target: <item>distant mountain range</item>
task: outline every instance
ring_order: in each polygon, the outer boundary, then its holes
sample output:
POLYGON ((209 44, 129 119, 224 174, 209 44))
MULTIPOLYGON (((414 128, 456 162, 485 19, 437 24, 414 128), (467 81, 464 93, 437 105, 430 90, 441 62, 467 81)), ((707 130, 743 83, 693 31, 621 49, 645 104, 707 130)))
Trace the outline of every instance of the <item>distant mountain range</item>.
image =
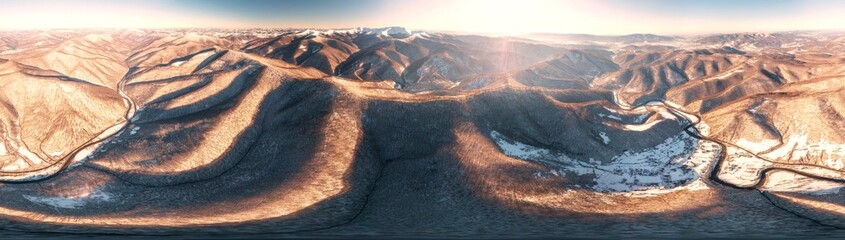
POLYGON ((0 219, 26 231, 113 233, 271 232, 293 236, 390 236, 419 232, 421 237, 490 236, 588 236, 610 224, 621 228, 653 225, 672 230, 742 227, 752 236, 809 228, 845 227, 841 214, 845 165, 845 33, 821 32, 747 33, 698 36, 545 34, 505 37, 436 33, 392 27, 325 30, 196 29, 0 31, 0 219), (674 223, 682 218, 694 227, 674 223), (559 226, 581 226, 582 232, 559 226))

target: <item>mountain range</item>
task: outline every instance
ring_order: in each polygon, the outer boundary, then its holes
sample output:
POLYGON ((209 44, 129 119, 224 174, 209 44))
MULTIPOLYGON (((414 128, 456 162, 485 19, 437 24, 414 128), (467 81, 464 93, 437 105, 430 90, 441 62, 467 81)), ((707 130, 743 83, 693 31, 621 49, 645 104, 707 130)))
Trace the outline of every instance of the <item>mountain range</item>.
POLYGON ((268 232, 285 236, 386 236, 414 233, 430 237, 490 236, 587 237, 609 229, 658 229, 670 235, 688 229, 720 229, 706 236, 741 231, 752 237, 775 233, 793 234, 845 228, 842 189, 845 177, 845 32, 736 33, 698 36, 545 34, 499 37, 418 31, 392 27, 323 30, 303 29, 168 29, 0 31, 0 221, 9 228, 28 231, 163 234, 176 232, 233 233, 268 232))

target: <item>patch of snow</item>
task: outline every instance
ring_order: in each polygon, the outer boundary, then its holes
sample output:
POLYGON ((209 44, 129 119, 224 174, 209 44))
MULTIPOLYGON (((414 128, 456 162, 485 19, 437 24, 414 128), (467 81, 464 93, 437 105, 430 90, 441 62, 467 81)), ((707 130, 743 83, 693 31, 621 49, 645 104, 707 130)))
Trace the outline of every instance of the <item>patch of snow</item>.
MULTIPOLYGON (((719 74, 718 75, 713 77, 713 79, 723 79, 731 76, 735 74, 744 72, 744 71, 741 67, 737 67, 735 68, 730 70, 719 74)), ((743 50, 746 51, 748 50, 743 50)), ((751 51, 753 51, 752 49, 751 51)))
POLYGON ((138 134, 136 133, 140 130, 140 126, 136 126, 132 128, 129 134, 130 136, 133 135, 138 134))
POLYGON ((765 185, 760 189, 781 192, 796 192, 807 193, 815 195, 822 195, 839 193, 841 189, 845 186, 841 183, 815 179, 803 176, 792 172, 782 171, 773 171, 768 174, 765 185))
POLYGON ((605 132, 600 132, 599 135, 602 139, 603 143, 606 145, 610 143, 611 141, 611 139, 607 136, 605 132))
POLYGON ((421 38, 428 38, 432 36, 428 33, 424 32, 416 32, 412 34, 412 37, 421 38))
POLYGON ((191 56, 189 59, 178 61, 171 63, 171 66, 175 66, 178 67, 191 60, 197 59, 202 60, 206 59, 207 58, 215 53, 214 51, 207 51, 191 56))
POLYGON ((130 122, 135 122, 139 120, 140 120, 141 115, 136 113, 141 112, 146 108, 144 107, 140 107, 142 108, 138 108, 135 112, 135 114, 132 114, 132 119, 131 117, 130 122))
POLYGON ((752 186, 758 182, 761 171, 774 165, 771 163, 755 157, 755 156, 740 149, 729 146, 727 150, 727 157, 723 162, 718 176, 722 181, 739 186, 752 186))
POLYGON ((78 167, 84 163, 84 161, 96 151, 96 148, 100 146, 100 144, 97 144, 90 146, 80 150, 73 156, 72 162, 69 167, 70 168, 78 167))
POLYGON ((320 34, 320 32, 315 30, 309 29, 305 30, 304 30, 299 33, 299 34, 304 35, 315 35, 320 34))
POLYGON ((829 166, 834 168, 841 169, 845 166, 842 161, 845 160, 845 144, 830 143, 824 140, 795 147, 793 155, 794 160, 800 159, 802 157, 806 157, 812 159, 819 159, 829 166))
POLYGON ((619 97, 619 92, 617 91, 613 91, 613 98, 614 102, 616 105, 626 109, 632 109, 633 107, 633 106, 629 104, 619 97))
MULTIPOLYGON (((649 102, 641 106, 635 108, 625 103, 619 101, 622 100, 618 98, 618 94, 614 91, 614 100, 616 104, 630 113, 641 114, 633 121, 637 124, 627 124, 623 125, 623 129, 631 131, 645 131, 650 129, 663 120, 676 120, 680 125, 687 121, 681 121, 679 115, 687 120, 696 119, 694 115, 688 114, 682 112, 669 109, 662 102, 656 101, 649 102), (656 119, 655 121, 645 122, 650 115, 649 112, 655 112, 663 119, 656 119)), ((614 116, 600 113, 598 115, 602 117, 622 120, 618 116, 614 116)), ((612 113, 619 113, 619 111, 604 107, 612 113)), ((673 103, 667 102, 668 105, 673 106, 673 103)))
POLYGON ((6 163, 1 168, 0 166, 0 170, 7 171, 13 171, 22 170, 30 166, 28 165, 25 160, 19 158, 14 161, 10 163, 6 163))
POLYGON ((755 104, 755 105, 748 109, 748 111, 752 113, 757 114, 758 108, 763 104, 755 104))
POLYGON ((24 146, 22 145, 18 146, 17 153, 21 156, 27 159, 31 162, 35 164, 40 164, 44 162, 39 156, 32 152, 24 146))
POLYGON ((403 27, 399 27, 393 26, 395 27, 375 28, 363 28, 361 29, 361 33, 366 34, 373 34, 386 36, 399 35, 410 35, 410 31, 409 30, 403 27))
POLYGON ((5 144, 1 141, 0 142, 0 156, 10 155, 9 154, 9 153, 7 149, 6 148, 5 144))
POLYGON ((626 130, 633 131, 646 131, 650 129, 654 126, 660 122, 661 121, 652 121, 647 123, 636 125, 624 125, 624 129, 626 130))
POLYGON ((495 131, 491 131, 491 136, 495 139, 497 144, 502 150, 506 155, 523 159, 527 159, 540 158, 551 153, 548 150, 534 147, 517 141, 510 141, 506 140, 504 136, 499 133, 495 131))
POLYGON ((313 36, 328 36, 338 34, 358 34, 377 35, 388 36, 399 35, 403 36, 424 37, 430 37, 429 33, 421 32, 412 32, 407 29, 403 27, 387 27, 383 28, 365 28, 343 29, 319 30, 307 29, 299 32, 298 35, 313 36))
POLYGON ((41 196, 23 195, 23 197, 31 202, 56 208, 75 209, 85 206, 91 203, 99 203, 112 201, 113 196, 108 193, 104 192, 99 189, 95 189, 94 191, 80 196, 65 197, 59 196, 41 196))
MULTIPOLYGON (((30 162, 34 164, 40 164, 44 162, 41 157, 32 152, 27 148, 25 144, 20 144, 24 142, 23 141, 20 135, 16 134, 14 137, 9 134, 12 134, 8 132, 4 132, 2 136, 6 139, 6 143, 10 145, 9 149, 17 153, 17 155, 24 158, 30 162)), ((19 123, 16 119, 13 123, 17 129, 21 129, 19 123)), ((24 159, 20 159, 20 161, 24 161, 24 159)), ((2 147, 5 149, 5 145, 2 147)))
POLYGON ((636 123, 642 123, 646 121, 644 120, 647 120, 650 115, 648 114, 643 114, 639 115, 634 119, 636 123))
POLYGON ((771 159, 780 159, 791 155, 791 158, 785 160, 794 161, 802 159, 802 158, 817 159, 829 166, 840 169, 845 166, 842 162, 845 157, 845 144, 831 143, 823 140, 819 141, 811 142, 806 134, 794 134, 789 137, 788 141, 776 149, 762 156, 771 159))
POLYGON ((757 142, 742 138, 741 138, 735 143, 739 146, 752 151, 756 153, 760 153, 780 144, 780 141, 772 139, 762 139, 761 141, 757 142))
POLYGON ((58 208, 74 209, 78 208, 87 204, 86 202, 75 199, 66 198, 60 197, 42 197, 26 195, 22 196, 31 202, 38 204, 50 206, 58 208))
MULTIPOLYGON (((69 168, 80 166, 87 159, 99 149, 101 151, 105 150, 99 148, 107 141, 101 141, 101 142, 88 146, 80 150, 73 155, 69 168)), ((107 129, 93 139, 93 141, 99 141, 112 136, 119 133, 124 130, 128 123, 124 121, 125 122, 120 122, 107 129)))
POLYGON ((621 117, 613 114, 610 114, 598 113, 599 116, 605 118, 614 120, 619 121, 623 121, 621 117))
POLYGON ((738 50, 739 49, 743 51, 750 52, 758 51, 759 49, 757 46, 752 43, 745 43, 738 46, 738 50))

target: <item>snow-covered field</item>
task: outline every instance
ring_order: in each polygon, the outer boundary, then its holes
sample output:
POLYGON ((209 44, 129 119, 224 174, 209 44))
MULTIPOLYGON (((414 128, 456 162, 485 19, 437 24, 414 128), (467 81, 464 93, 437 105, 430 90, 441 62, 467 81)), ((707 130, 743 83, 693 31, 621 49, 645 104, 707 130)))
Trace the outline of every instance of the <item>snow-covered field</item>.
POLYGON ((718 144, 705 141, 699 141, 685 133, 681 133, 652 148, 637 152, 626 152, 612 158, 609 163, 602 163, 593 159, 576 159, 559 152, 533 146, 509 139, 494 130, 490 135, 498 146, 506 155, 517 158, 541 163, 551 168, 551 174, 556 176, 591 177, 594 183, 590 186, 572 186, 576 187, 587 187, 600 192, 631 194, 637 196, 646 196, 684 189, 689 190, 707 189, 702 179, 708 172, 713 161, 717 159, 720 151, 718 144))
POLYGON ((838 169, 845 168, 845 163, 843 163, 843 159, 845 159, 845 144, 832 143, 824 141, 813 142, 808 140, 807 135, 793 135, 780 147, 762 156, 771 159, 783 159, 785 156, 790 158, 783 160, 795 161, 804 158, 810 159, 830 167, 838 169))
POLYGON ((718 176, 721 180, 734 185, 749 187, 755 185, 759 179, 761 171, 774 165, 756 157, 749 153, 737 148, 728 146, 727 151, 727 157, 723 162, 718 176))
MULTIPOLYGON (((801 172, 829 178, 840 179, 844 179, 842 172, 813 166, 785 165, 766 161, 740 149, 732 147, 728 147, 728 157, 723 163, 718 177, 725 182, 739 186, 752 186, 761 180, 761 172, 768 168, 777 167, 790 169, 801 172)), ((786 192, 809 192, 815 194, 820 194, 835 193, 845 185, 835 182, 811 178, 792 172, 775 170, 768 173, 765 177, 765 181, 761 189, 769 191, 786 192)))

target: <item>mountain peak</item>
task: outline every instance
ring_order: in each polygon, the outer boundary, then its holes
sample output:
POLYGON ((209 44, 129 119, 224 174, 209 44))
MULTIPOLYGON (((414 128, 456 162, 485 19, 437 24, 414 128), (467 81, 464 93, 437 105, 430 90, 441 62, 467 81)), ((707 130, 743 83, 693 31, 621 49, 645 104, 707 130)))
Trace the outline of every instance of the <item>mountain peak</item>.
POLYGON ((386 36, 407 36, 411 34, 411 33, 407 28, 396 26, 390 26, 392 27, 374 28, 363 28, 361 29, 361 33, 366 34, 378 34, 386 36))

